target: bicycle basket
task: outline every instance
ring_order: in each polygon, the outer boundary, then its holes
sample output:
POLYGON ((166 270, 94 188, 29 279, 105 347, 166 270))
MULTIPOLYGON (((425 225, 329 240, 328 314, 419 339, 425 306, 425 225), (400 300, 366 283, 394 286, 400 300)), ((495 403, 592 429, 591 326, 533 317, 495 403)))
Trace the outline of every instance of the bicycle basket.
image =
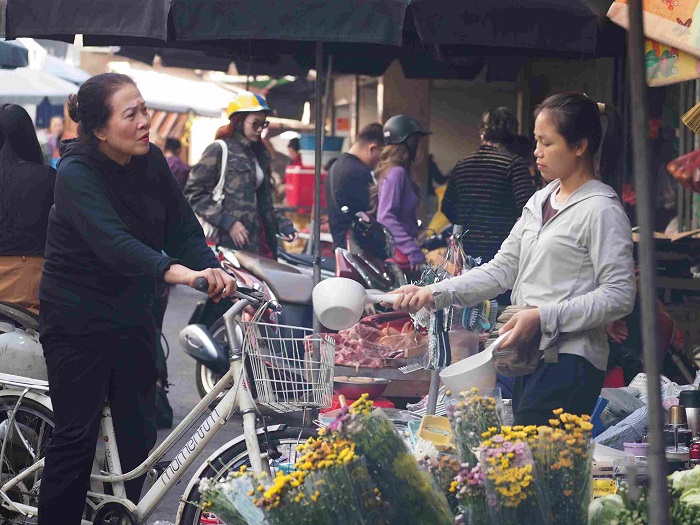
POLYGON ((242 322, 245 335, 243 352, 248 370, 246 385, 249 391, 257 393, 257 403, 280 413, 292 412, 309 408, 326 408, 331 406, 333 393, 335 347, 333 339, 314 333, 312 329, 256 322, 242 322), (319 360, 314 360, 313 355, 316 345, 319 351, 319 360), (247 380, 252 380, 254 385, 247 384, 247 380))

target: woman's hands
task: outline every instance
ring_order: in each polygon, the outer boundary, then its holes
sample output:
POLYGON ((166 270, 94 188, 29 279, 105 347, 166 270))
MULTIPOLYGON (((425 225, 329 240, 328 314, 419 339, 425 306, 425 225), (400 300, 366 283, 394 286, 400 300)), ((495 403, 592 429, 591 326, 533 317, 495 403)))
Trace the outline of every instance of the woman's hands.
POLYGON ((396 298, 393 304, 393 310, 402 311, 413 313, 417 312, 426 306, 435 304, 435 300, 432 292, 426 287, 421 287, 414 285, 407 285, 389 293, 396 294, 396 298))
POLYGON ((170 267, 164 276, 165 282, 172 284, 183 284, 194 288, 194 284, 195 280, 201 277, 207 280, 209 284, 208 295, 213 301, 218 303, 221 299, 229 297, 235 293, 236 289, 236 282, 234 278, 223 270, 219 268, 200 271, 191 270, 183 265, 175 264, 170 267))
POLYGON ((236 221, 229 230, 229 233, 236 247, 241 248, 250 243, 249 233, 245 226, 239 221, 236 221))
POLYGON ((499 330, 499 335, 511 330, 510 334, 502 344, 500 348, 508 348, 516 346, 521 343, 529 342, 540 327, 540 313, 538 308, 534 308, 521 311, 513 315, 509 321, 499 330))

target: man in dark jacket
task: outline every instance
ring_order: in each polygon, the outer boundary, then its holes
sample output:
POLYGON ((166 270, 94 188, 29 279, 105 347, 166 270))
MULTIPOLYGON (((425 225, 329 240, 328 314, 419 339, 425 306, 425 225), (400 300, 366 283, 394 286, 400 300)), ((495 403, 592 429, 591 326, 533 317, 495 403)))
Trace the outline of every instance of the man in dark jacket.
POLYGON ((331 232, 335 247, 344 247, 346 243, 346 236, 351 224, 350 216, 342 211, 343 207, 347 206, 350 214, 371 210, 370 190, 374 183, 372 171, 377 165, 384 142, 383 130, 381 124, 373 123, 362 129, 353 145, 348 152, 342 154, 332 166, 325 184, 326 198, 331 232))

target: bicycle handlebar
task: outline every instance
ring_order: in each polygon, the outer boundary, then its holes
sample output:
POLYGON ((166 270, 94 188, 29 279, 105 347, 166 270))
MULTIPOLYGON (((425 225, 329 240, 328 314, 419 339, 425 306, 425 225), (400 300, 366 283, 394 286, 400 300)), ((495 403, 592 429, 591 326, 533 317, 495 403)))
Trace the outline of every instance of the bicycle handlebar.
MULTIPOLYGON (((265 302, 265 298, 262 293, 249 286, 236 282, 237 291, 232 295, 240 300, 244 300, 253 306, 257 307, 261 305, 265 302)), ((209 283, 205 278, 200 277, 195 280, 193 287, 197 290, 204 293, 208 293, 209 283)), ((280 310, 277 305, 271 306, 276 310, 280 310)))

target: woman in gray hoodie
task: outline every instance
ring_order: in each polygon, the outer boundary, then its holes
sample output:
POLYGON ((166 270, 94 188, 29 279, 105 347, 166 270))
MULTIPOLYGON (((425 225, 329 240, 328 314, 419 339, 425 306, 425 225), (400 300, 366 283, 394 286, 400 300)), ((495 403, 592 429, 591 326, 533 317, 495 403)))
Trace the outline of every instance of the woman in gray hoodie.
POLYGON ((535 109, 535 130, 537 166, 548 185, 533 195, 524 208, 522 215, 492 261, 461 276, 426 287, 407 286, 398 290, 394 309, 415 312, 425 306, 443 308, 451 304, 473 305, 512 289, 512 304, 534 307, 515 314, 500 332, 511 331, 502 349, 528 342, 541 332, 540 349, 555 359, 541 360, 536 371, 516 379, 513 404, 516 424, 547 424, 552 410, 561 407, 574 414, 591 414, 599 395, 607 365, 609 349, 604 326, 629 314, 634 307, 635 291, 630 224, 614 190, 602 181, 614 179, 620 153, 619 138, 615 136, 619 119, 614 111, 580 93, 566 93, 549 97, 535 109), (606 139, 602 140, 601 113, 607 118, 606 139), (603 141, 599 165, 595 160, 603 141))

